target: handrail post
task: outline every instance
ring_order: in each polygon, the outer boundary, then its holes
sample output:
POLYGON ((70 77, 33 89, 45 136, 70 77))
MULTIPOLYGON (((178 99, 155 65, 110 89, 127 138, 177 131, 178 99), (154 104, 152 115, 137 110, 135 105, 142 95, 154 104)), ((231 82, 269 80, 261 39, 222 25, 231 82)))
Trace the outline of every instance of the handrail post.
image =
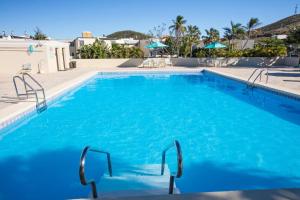
POLYGON ((28 91, 25 78, 24 74, 26 73, 22 73, 22 77, 24 82, 24 85, 27 97, 28 98, 29 94, 28 96, 28 91))
POLYGON ((165 174, 164 173, 165 167, 165 159, 166 151, 163 151, 162 157, 161 170, 161 175, 165 174))
POLYGON ((92 195, 94 199, 97 199, 98 197, 96 186, 96 185, 95 181, 91 181, 91 185, 90 183, 92 191, 92 195))
POLYGON ((170 177, 169 186, 169 194, 173 194, 174 192, 174 185, 175 177, 171 175, 170 177))
POLYGON ((181 149, 180 144, 176 139, 175 141, 164 150, 162 154, 161 172, 161 175, 164 175, 165 166, 166 158, 166 152, 173 147, 176 147, 177 159, 177 170, 176 174, 172 173, 174 174, 171 173, 170 177, 169 188, 169 194, 173 194, 174 190, 174 187, 175 177, 178 178, 179 178, 182 176, 183 166, 183 162, 181 149))
POLYGON ((269 75, 268 71, 269 72, 268 68, 267 67, 266 70, 266 77, 267 75, 266 79, 266 83, 268 83, 269 75))
POLYGON ((108 169, 110 177, 112 177, 112 167, 110 153, 107 153, 107 159, 108 165, 108 169))
POLYGON ((258 81, 262 82, 261 81, 262 74, 264 70, 261 70, 259 76, 260 80, 258 81))

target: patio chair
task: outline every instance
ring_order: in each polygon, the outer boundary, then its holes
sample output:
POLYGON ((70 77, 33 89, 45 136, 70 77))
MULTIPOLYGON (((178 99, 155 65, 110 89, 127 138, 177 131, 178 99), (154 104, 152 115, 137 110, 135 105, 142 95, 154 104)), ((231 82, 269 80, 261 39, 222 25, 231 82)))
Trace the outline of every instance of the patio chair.
POLYGON ((170 57, 169 57, 165 59, 165 63, 167 67, 168 66, 172 67, 173 65, 172 61, 170 57))
POLYGON ((140 67, 146 68, 149 67, 147 68, 154 67, 153 59, 146 59, 146 61, 145 59, 140 67))

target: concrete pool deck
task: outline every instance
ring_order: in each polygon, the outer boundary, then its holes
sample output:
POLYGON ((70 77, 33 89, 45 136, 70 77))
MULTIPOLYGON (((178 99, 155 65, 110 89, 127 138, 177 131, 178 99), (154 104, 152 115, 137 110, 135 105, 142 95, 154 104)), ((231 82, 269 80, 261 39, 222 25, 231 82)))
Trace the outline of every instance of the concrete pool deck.
MULTIPOLYGON (((93 67, 83 67, 61 72, 46 74, 36 74, 32 75, 44 86, 47 99, 50 100, 86 81, 88 79, 100 72, 158 72, 162 71, 173 72, 199 72, 205 69, 205 70, 242 81, 246 81, 255 68, 239 67, 231 67, 221 68, 209 67, 205 68, 201 67, 191 67, 173 66, 175 67, 157 68, 139 68, 135 67, 129 68, 109 67, 105 68, 93 67)), ((28 99, 18 99, 16 96, 12 80, 13 75, 5 74, 0 74, 0 129, 14 122, 14 121, 31 112, 35 109, 35 99, 32 98, 28 99)), ((264 84, 265 76, 264 74, 262 78, 262 82, 257 82, 256 85, 261 87, 265 87, 274 91, 285 93, 290 96, 300 98, 300 68, 285 67, 272 68, 269 72, 269 82, 264 84)))
MULTIPOLYGON (((236 191, 214 192, 192 193, 188 194, 172 195, 163 195, 149 196, 131 197, 105 198, 100 198, 98 199, 109 200, 117 199, 120 200, 300 200, 300 189, 279 189, 277 190, 254 190, 236 191)), ((80 199, 83 200, 89 200, 87 199, 80 199)))

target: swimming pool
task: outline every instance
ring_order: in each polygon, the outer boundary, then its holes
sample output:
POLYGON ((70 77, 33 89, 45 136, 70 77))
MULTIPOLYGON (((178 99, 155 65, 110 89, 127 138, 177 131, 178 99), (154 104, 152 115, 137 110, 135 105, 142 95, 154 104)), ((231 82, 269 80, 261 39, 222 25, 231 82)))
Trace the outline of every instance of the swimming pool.
MULTIPOLYGON (((300 150, 299 146, 300 136, 300 102, 262 89, 245 90, 245 84, 207 72, 202 73, 180 73, 124 74, 108 73, 100 74, 77 89, 65 95, 51 104, 48 110, 38 115, 34 115, 0 132, 0 199, 38 199, 42 196, 46 199, 57 199, 86 197, 90 189, 80 186, 78 175, 78 163, 81 150, 88 144, 111 152, 113 167, 141 164, 159 164, 163 148, 175 139, 180 140, 184 158, 184 176, 176 181, 177 187, 184 193, 192 192, 249 189, 286 188, 300 188, 300 150)), ((99 176, 105 171, 105 161, 93 157, 90 161, 100 163, 90 168, 91 174, 99 167, 100 173, 96 171, 99 176)), ((176 164, 172 153, 168 161, 171 168, 176 164)))

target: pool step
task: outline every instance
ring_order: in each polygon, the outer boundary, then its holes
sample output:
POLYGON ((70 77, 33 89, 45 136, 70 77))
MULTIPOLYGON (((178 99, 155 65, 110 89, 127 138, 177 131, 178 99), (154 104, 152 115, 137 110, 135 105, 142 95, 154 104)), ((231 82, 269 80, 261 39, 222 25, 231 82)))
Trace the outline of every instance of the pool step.
MULTIPOLYGON (((128 167, 122 169, 114 168, 113 174, 112 178, 107 174, 104 175, 99 182, 98 185, 99 196, 104 197, 117 197, 134 196, 157 195, 161 195, 168 194, 169 185, 170 171, 167 165, 166 166, 164 175, 160 175, 161 168, 161 164, 151 164, 147 165, 136 165, 128 167)), ((175 185, 174 192, 179 193, 175 185)))

